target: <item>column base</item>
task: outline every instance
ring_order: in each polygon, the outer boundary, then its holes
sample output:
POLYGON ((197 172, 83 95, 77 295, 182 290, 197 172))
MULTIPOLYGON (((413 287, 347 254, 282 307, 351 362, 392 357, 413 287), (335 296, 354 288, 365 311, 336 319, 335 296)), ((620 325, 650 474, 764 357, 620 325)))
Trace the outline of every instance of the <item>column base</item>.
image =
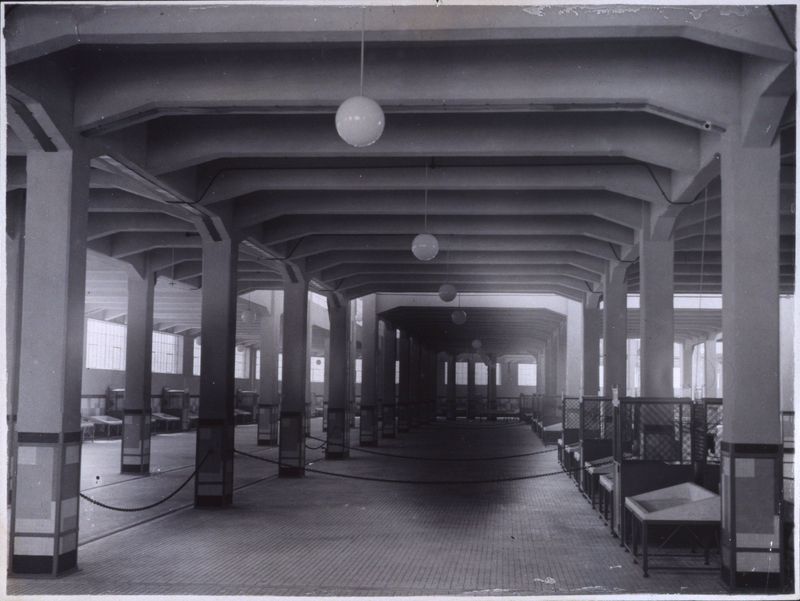
POLYGON ((379 443, 378 442, 374 440, 369 440, 371 441, 361 441, 359 442, 359 446, 364 447, 378 447, 379 443))
POLYGON ((277 445, 277 441, 269 440, 258 440, 257 442, 257 446, 261 446, 268 447, 273 446, 273 447, 277 445))
POLYGON ((279 466, 278 477, 288 477, 293 478, 304 477, 305 473, 305 467, 287 466, 279 466))
POLYGON ((195 497, 195 508, 223 508, 232 505, 232 493, 220 496, 214 495, 199 495, 195 497))
POLYGON ((344 459, 349 458, 349 451, 331 451, 325 450, 325 458, 334 460, 339 459, 344 459))
POLYGON ((77 570, 77 550, 72 550, 56 557, 50 556, 26 555, 13 555, 11 562, 11 573, 21 575, 57 577, 69 574, 77 570))
POLYGON ((124 473, 145 474, 149 474, 149 463, 145 464, 135 464, 127 465, 123 464, 121 467, 121 473, 126 474, 124 473))

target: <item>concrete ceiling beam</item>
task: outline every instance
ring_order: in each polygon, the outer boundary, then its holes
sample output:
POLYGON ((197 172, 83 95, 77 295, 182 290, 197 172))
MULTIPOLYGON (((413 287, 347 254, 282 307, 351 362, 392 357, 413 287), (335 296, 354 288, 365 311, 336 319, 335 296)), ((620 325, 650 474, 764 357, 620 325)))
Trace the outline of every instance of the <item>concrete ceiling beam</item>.
POLYGON ((333 114, 311 115, 231 115, 211 117, 168 117, 148 126, 148 170, 161 174, 224 158, 313 157, 418 157, 422 158, 459 156, 486 157, 619 157, 651 164, 678 171, 693 172, 699 168, 699 140, 702 134, 698 130, 641 113, 604 113, 600 116, 583 112, 566 114, 531 114, 513 113, 388 115, 384 133, 378 142, 366 148, 352 148, 339 138, 333 125, 333 114))

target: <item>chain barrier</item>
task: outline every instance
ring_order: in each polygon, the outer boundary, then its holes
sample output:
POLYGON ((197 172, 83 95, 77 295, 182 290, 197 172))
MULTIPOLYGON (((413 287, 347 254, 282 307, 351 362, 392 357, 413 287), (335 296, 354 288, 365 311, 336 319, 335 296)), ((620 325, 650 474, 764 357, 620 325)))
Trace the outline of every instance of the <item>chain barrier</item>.
POLYGON ((196 475, 212 451, 208 451, 192 473, 179 487, 167 496, 156 502, 142 507, 130 508, 117 507, 103 503, 86 495, 83 493, 79 493, 80 497, 91 503, 100 507, 114 511, 125 512, 138 512, 148 510, 164 503, 173 497, 189 483, 196 475))
MULTIPOLYGON (((459 462, 484 461, 501 460, 533 456, 557 451, 558 447, 536 451, 510 455, 486 457, 467 457, 463 458, 453 457, 446 458, 442 457, 433 457, 417 456, 389 453, 358 447, 351 447, 351 449, 362 453, 393 458, 426 461, 459 462)), ((324 439, 319 438, 312 436, 307 437, 324 443, 316 448, 321 448, 325 443, 324 439)))
MULTIPOLYGON (((575 468, 567 470, 561 469, 557 471, 545 473, 511 477, 476 480, 416 480, 380 478, 337 473, 315 468, 305 467, 306 471, 313 473, 335 477, 364 481, 401 484, 444 485, 485 484, 500 483, 535 479, 583 470, 583 468, 575 468)), ((293 468, 297 466, 284 465, 279 461, 257 456, 235 449, 234 452, 243 456, 283 467, 293 468)), ((613 463, 611 462, 598 465, 605 465, 613 463)))

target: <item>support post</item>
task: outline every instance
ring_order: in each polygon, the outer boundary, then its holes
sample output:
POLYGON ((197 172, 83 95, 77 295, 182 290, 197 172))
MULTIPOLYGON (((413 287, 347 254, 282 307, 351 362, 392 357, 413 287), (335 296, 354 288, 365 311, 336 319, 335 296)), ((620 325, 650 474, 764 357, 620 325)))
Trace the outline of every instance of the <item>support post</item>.
POLYGON ((27 184, 22 302, 26 309, 22 315, 20 334, 19 400, 17 419, 17 450, 10 522, 10 567, 12 573, 56 576, 77 568, 77 557, 81 447, 80 406, 84 324, 87 216, 89 181, 89 159, 80 151, 63 150, 54 152, 32 151, 26 156, 27 184))
POLYGON ((257 445, 262 446, 274 446, 278 444, 278 430, 280 407, 278 357, 281 346, 281 318, 283 310, 283 295, 281 291, 270 291, 270 300, 269 315, 263 317, 260 326, 260 344, 261 354, 259 396, 259 401, 257 425, 257 445))
POLYGON ((202 335, 199 415, 195 459, 199 469, 195 482, 195 507, 222 507, 232 503, 233 487, 234 412, 235 396, 234 363, 236 320, 236 269, 238 253, 238 242, 227 237, 219 241, 204 240, 202 248, 203 255, 203 278, 201 327, 202 335))
POLYGON ((405 330, 401 330, 398 341, 399 380, 398 391, 398 419, 397 426, 400 433, 408 432, 410 428, 410 381, 409 365, 410 347, 408 334, 405 330))
POLYGON ((627 385, 627 291, 625 281, 625 274, 626 268, 624 264, 616 263, 607 268, 603 283, 604 287, 603 331, 604 347, 604 371, 603 394, 607 396, 611 395, 613 387, 617 387, 621 396, 626 395, 627 385))
POLYGON ((600 357, 600 351, 599 347, 603 324, 602 311, 598 308, 599 294, 588 294, 583 307, 583 371, 582 388, 585 394, 589 396, 598 395, 600 387, 599 375, 600 357))
POLYGON ((121 460, 121 473, 149 474, 150 456, 152 365, 153 312, 155 277, 153 272, 138 273, 131 268, 128 273, 127 290, 127 323, 124 415, 122 431, 121 460))
POLYGON ((296 280, 285 282, 284 293, 284 331, 282 375, 282 396, 280 418, 279 447, 279 475, 283 477, 297 477, 305 475, 305 442, 306 390, 308 379, 308 282, 298 276, 296 280))
POLYGON ((329 294, 328 301, 328 308, 330 327, 330 371, 328 403, 327 446, 325 453, 326 458, 331 459, 345 458, 349 456, 350 442, 350 432, 348 416, 347 379, 348 375, 347 364, 349 342, 348 337, 350 330, 349 323, 351 314, 348 302, 329 294))
POLYGON ((454 421, 456 417, 456 356, 453 354, 449 354, 447 361, 447 376, 448 376, 446 388, 447 404, 447 420, 454 421))
POLYGON ((396 331, 389 322, 385 322, 384 335, 385 335, 384 346, 383 394, 382 417, 382 435, 386 438, 395 438, 397 433, 397 400, 395 376, 395 364, 397 352, 397 342, 396 331))
POLYGON ((377 337, 378 333, 376 309, 376 298, 373 293, 363 298, 362 327, 362 374, 360 416, 359 441, 361 446, 377 446, 378 442, 377 385, 377 337))
POLYGON ((770 147, 758 148, 743 147, 738 129, 733 126, 722 135, 721 179, 722 183, 722 321, 725 350, 723 357, 724 391, 721 497, 721 550, 723 579, 733 588, 781 583, 785 555, 782 532, 782 444, 780 424, 779 356, 779 254, 780 143, 777 139, 770 147))

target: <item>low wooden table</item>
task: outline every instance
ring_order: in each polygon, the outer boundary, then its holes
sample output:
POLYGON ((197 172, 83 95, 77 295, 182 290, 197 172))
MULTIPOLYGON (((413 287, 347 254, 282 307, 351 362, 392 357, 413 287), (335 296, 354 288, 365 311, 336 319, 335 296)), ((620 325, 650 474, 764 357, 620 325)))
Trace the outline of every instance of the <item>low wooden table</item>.
POLYGON ((584 462, 583 477, 584 475, 583 490, 590 502, 594 510, 596 503, 596 493, 599 483, 600 476, 605 475, 609 475, 613 473, 613 457, 609 456, 590 461, 584 462))
POLYGON ((602 513, 604 521, 610 525, 612 535, 616 536, 615 528, 613 503, 615 484, 615 479, 612 465, 612 469, 611 473, 599 475, 598 481, 600 489, 599 508, 602 513))
MULTIPOLYGON (((628 547, 631 551, 636 563, 638 556, 638 545, 641 540, 643 576, 648 577, 648 569, 654 569, 649 564, 649 529, 654 526, 675 526, 667 541, 681 528, 688 528, 694 537, 694 529, 704 533, 699 541, 704 549, 705 566, 709 565, 709 538, 720 528, 720 496, 691 482, 684 483, 626 498, 623 519, 630 519, 632 523, 632 548, 628 547)), ((661 569, 700 570, 714 570, 718 568, 701 567, 696 568, 657 566, 661 569)), ((682 556, 677 554, 661 555, 662 556, 682 556)), ((623 541, 627 547, 627 541, 623 541)))

